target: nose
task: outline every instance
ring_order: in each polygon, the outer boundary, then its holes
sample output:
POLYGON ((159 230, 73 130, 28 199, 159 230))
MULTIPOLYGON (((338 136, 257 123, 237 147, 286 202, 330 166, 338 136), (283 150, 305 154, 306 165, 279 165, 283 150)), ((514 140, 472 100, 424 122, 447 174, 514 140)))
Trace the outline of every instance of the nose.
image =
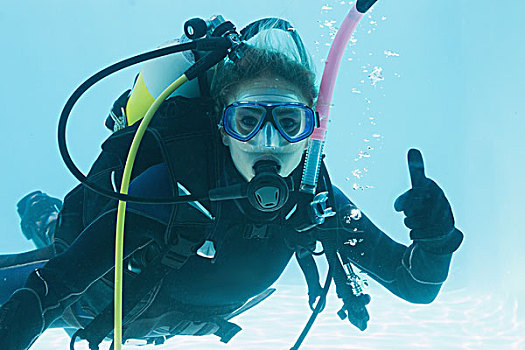
POLYGON ((257 136, 257 142, 262 147, 270 149, 274 149, 280 146, 280 134, 272 124, 271 122, 266 122, 262 128, 257 136))

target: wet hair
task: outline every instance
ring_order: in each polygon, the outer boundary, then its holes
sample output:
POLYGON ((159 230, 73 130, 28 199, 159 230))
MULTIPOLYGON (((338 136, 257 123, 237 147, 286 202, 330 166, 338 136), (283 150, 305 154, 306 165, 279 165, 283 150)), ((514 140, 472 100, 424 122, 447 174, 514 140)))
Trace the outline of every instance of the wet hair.
POLYGON ((251 40, 244 46, 243 57, 236 62, 226 61, 222 64, 218 64, 215 69, 213 81, 211 87, 211 95, 216 103, 217 111, 220 112, 232 95, 236 93, 241 86, 253 80, 264 78, 276 78, 295 87, 301 94, 307 104, 312 108, 317 95, 317 90, 315 86, 315 73, 310 69, 311 63, 307 54, 303 53, 301 55, 297 52, 297 48, 293 41, 286 39, 291 36, 281 30, 265 30, 257 35, 257 40, 251 40), (308 62, 302 62, 301 57, 308 57, 308 62))

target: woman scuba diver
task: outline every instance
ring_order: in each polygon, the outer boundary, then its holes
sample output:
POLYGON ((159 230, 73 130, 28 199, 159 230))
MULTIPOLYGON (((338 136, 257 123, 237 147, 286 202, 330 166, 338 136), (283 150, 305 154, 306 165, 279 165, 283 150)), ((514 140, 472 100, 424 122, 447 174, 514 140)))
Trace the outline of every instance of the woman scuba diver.
MULTIPOLYGON (((137 157, 129 192, 131 196, 165 198, 195 194, 195 201, 178 204, 127 203, 124 242, 125 267, 124 288, 123 339, 144 339, 157 345, 176 335, 217 335, 225 343, 241 329, 229 320, 266 297, 294 254, 307 278, 310 308, 320 311, 332 277, 343 306, 338 314, 363 331, 369 318, 365 307, 371 299, 358 288, 352 264, 364 271, 397 296, 413 303, 430 303, 437 295, 447 276, 452 254, 460 245, 463 235, 455 226, 450 205, 439 186, 425 176, 421 154, 414 149, 409 152, 409 168, 413 187, 396 200, 395 209, 404 212, 413 243, 408 247, 395 242, 377 227, 336 187, 331 184, 326 167, 322 163, 314 201, 299 190, 308 141, 321 120, 313 110, 316 100, 315 79, 306 52, 289 31, 270 27, 258 27, 259 34, 246 41, 242 55, 235 63, 225 59, 215 67, 209 97, 189 98, 178 96, 168 99, 157 112, 137 157), (322 243, 331 272, 323 290, 312 254, 318 241, 322 243), (233 195, 232 189, 251 194, 247 198, 233 195)), ((51 246, 42 248, 53 253, 45 263, 35 260, 24 270, 10 269, 26 275, 28 279, 1 288, 15 291, 5 300, 0 300, 0 349, 27 349, 49 327, 63 327, 72 334, 72 348, 76 339, 87 339, 92 350, 111 333, 114 262, 114 233, 118 204, 80 185, 67 195, 59 214, 51 246)), ((87 177, 108 189, 113 188, 112 174, 120 171, 135 126, 128 126, 112 135, 103 145, 103 151, 87 177)))

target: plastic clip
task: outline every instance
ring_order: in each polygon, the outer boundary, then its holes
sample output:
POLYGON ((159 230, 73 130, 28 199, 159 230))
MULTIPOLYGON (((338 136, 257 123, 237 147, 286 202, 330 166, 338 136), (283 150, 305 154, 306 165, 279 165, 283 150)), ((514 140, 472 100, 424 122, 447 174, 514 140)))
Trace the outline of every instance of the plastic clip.
POLYGON ((333 216, 337 213, 330 207, 327 207, 328 192, 324 191, 326 192, 321 192, 316 195, 310 205, 313 210, 313 217, 317 225, 323 224, 326 218, 333 216))

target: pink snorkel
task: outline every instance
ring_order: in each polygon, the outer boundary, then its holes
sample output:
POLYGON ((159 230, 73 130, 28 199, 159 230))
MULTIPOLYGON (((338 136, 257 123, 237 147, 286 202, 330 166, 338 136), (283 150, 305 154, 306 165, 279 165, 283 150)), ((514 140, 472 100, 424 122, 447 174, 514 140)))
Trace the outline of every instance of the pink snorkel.
POLYGON ((316 109, 319 116, 320 124, 317 128, 315 128, 310 140, 301 182, 300 191, 307 193, 315 194, 322 157, 329 117, 330 108, 337 75, 341 60, 345 49, 356 27, 366 12, 377 0, 365 0, 363 1, 357 1, 345 18, 341 26, 337 32, 328 55, 322 77, 316 109))

